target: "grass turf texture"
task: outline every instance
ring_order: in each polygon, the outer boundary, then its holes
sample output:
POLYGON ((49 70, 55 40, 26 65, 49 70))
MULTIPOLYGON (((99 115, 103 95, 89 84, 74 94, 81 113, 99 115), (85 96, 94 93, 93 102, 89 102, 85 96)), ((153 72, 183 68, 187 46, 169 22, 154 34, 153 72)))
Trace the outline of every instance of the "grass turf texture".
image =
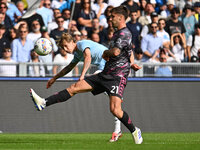
POLYGON ((123 137, 119 141, 112 143, 107 142, 112 134, 102 133, 103 134, 97 133, 47 133, 43 134, 37 133, 29 134, 23 133, 25 134, 10 134, 4 133, 0 135, 0 150, 26 150, 24 149, 32 150, 40 150, 38 149, 47 150, 104 150, 200 150, 200 133, 142 133, 144 141, 142 145, 135 145, 132 139, 131 134, 127 133, 123 134, 123 137))

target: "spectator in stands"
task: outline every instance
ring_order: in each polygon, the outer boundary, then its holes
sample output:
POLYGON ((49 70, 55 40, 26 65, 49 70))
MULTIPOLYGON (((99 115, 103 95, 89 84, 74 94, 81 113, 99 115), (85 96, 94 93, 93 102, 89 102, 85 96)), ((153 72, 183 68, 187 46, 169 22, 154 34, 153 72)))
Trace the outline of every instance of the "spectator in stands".
POLYGON ((24 3, 22 1, 18 1, 16 5, 18 10, 20 11, 22 17, 25 13, 27 11, 25 10, 24 9, 24 3))
POLYGON ((72 35, 74 39, 74 41, 76 41, 76 42, 81 40, 81 32, 77 31, 75 31, 75 33, 74 31, 72 35))
POLYGON ((146 0, 140 0, 140 15, 143 16, 145 15, 145 10, 147 2, 146 0))
POLYGON ((158 27, 157 23, 151 23, 150 28, 150 33, 143 37, 141 43, 141 48, 144 54, 143 59, 143 61, 147 61, 148 59, 152 57, 156 50, 157 50, 161 47, 163 42, 161 37, 158 37, 157 34, 158 27))
POLYGON ((88 39, 88 35, 87 31, 83 29, 84 30, 79 31, 81 32, 81 39, 84 40, 84 39, 87 40, 88 39))
POLYGON ((187 60, 186 44, 186 42, 184 38, 181 33, 175 33, 173 34, 172 35, 170 41, 170 46, 173 53, 173 54, 183 62, 186 62, 187 60))
MULTIPOLYGON (((53 49, 51 53, 45 56, 39 56, 39 59, 43 61, 41 62, 47 63, 51 63, 53 62, 53 58, 56 53, 57 53, 58 49, 58 48, 54 39, 50 37, 48 32, 47 27, 43 26, 41 29, 42 36, 41 37, 49 39, 53 45, 53 49)), ((47 75, 51 75, 52 73, 52 66, 45 66, 45 72, 47 75)))
POLYGON ((79 31, 77 27, 77 24, 75 20, 72 20, 69 22, 68 31, 72 36, 74 32, 79 31))
MULTIPOLYGON (((62 15, 59 9, 53 9, 53 15, 54 17, 53 21, 48 24, 48 30, 49 34, 50 32, 58 27, 58 24, 56 22, 56 18, 62 16, 62 15)), ((64 21, 63 27, 66 29, 68 29, 68 26, 69 22, 68 21, 64 21)))
POLYGON ((137 3, 135 2, 133 1, 135 0, 126 0, 126 1, 121 4, 121 5, 125 5, 128 9, 130 12, 135 11, 135 9, 140 17, 140 9, 137 3))
POLYGON ((195 33, 194 35, 190 35, 187 41, 187 50, 189 61, 191 61, 191 57, 193 56, 197 56, 198 51, 200 48, 200 24, 195 24, 195 33))
POLYGON ((50 10, 51 16, 53 20, 53 11, 51 7, 51 0, 44 0, 43 6, 48 9, 50 10))
POLYGON ((10 64, 10 65, 6 63, 15 63, 14 59, 13 61, 11 57, 12 56, 12 52, 10 48, 4 48, 3 51, 3 56, 4 57, 0 58, 0 63, 5 63, 5 66, 4 64, 0 65, 0 76, 9 76, 16 77, 16 65, 12 64, 14 65, 10 64))
POLYGON ((194 15, 196 19, 197 22, 200 23, 200 2, 195 2, 194 7, 194 15))
POLYGON ((24 15, 26 16, 24 19, 24 17, 20 19, 20 20, 17 24, 16 26, 15 24, 15 27, 20 25, 17 25, 22 23, 20 23, 21 21, 24 25, 24 23, 28 24, 28 28, 31 29, 31 25, 34 20, 38 20, 41 26, 44 26, 45 25, 42 17, 40 14, 32 12, 34 13, 30 16, 28 15, 29 16, 24 15))
POLYGON ((166 24, 166 22, 164 18, 160 18, 158 22, 158 26, 159 28, 157 32, 157 35, 162 38, 163 42, 163 46, 166 48, 169 48, 170 43, 170 39, 169 35, 164 29, 164 28, 166 24))
MULTIPOLYGON (((28 23, 26 21, 22 20, 23 21, 19 21, 14 27, 18 32, 19 26, 23 26, 29 29, 28 23)), ((32 23, 32 22, 31 21, 31 23, 32 23)))
MULTIPOLYGON (((63 63, 63 65, 54 65, 53 70, 53 75, 57 74, 59 72, 67 65, 69 65, 72 60, 73 60, 74 56, 73 54, 70 54, 65 51, 65 50, 60 48, 59 50, 60 54, 59 52, 54 58, 53 62, 56 63, 63 63)), ((72 77, 73 75, 73 70, 69 72, 66 76, 68 77, 72 77)))
MULTIPOLYGON (((9 2, 6 0, 0 0, 0 2, 2 2, 6 4, 7 8, 6 9, 6 13, 10 18, 12 22, 12 25, 15 25, 21 17, 21 13, 20 12, 15 5, 16 4, 13 4, 9 2)), ((5 11, 4 9, 3 11, 5 11)))
POLYGON ((52 10, 46 7, 48 2, 49 4, 50 2, 50 0, 46 1, 48 0, 41 0, 40 5, 38 9, 36 11, 37 14, 41 15, 44 22, 45 26, 48 26, 48 23, 52 22, 53 16, 52 10))
POLYGON ((75 3, 71 3, 71 10, 70 8, 71 12, 73 11, 72 21, 73 20, 78 20, 78 18, 81 8, 81 0, 76 0, 75 3), (73 6, 74 5, 75 5, 74 10, 72 10, 73 6))
POLYGON ((64 9, 62 12, 62 16, 67 24, 66 28, 67 27, 66 29, 68 29, 68 25, 70 20, 71 14, 71 13, 69 9, 64 9))
POLYGON ((175 0, 175 6, 179 8, 180 10, 180 14, 182 14, 184 10, 185 5, 189 4, 190 5, 192 6, 192 2, 191 4, 187 3, 194 0, 175 0))
POLYGON ((96 0, 94 4, 93 3, 91 7, 94 12, 95 10, 95 12, 97 16, 97 18, 101 20, 102 14, 104 14, 105 11, 108 5, 108 4, 103 1, 105 0, 96 0))
POLYGON ((186 30, 185 34, 186 40, 187 42, 189 35, 193 35, 194 33, 194 27, 197 22, 194 16, 192 10, 193 12, 193 9, 191 5, 187 4, 186 4, 184 9, 183 12, 184 12, 182 16, 181 15, 180 19, 183 23, 186 30))
POLYGON ((100 38, 98 33, 93 32, 91 35, 91 40, 98 43, 100 42, 100 38))
POLYGON ((33 43, 37 42, 35 41, 41 37, 41 32, 40 31, 41 27, 39 21, 38 20, 34 20, 31 25, 31 32, 28 33, 27 38, 31 39, 33 42, 33 43))
POLYGON ((91 10, 91 0, 84 0, 81 2, 82 8, 78 18, 78 29, 80 30, 84 29, 87 30, 87 31, 89 34, 92 30, 92 20, 96 18, 97 18, 96 15, 95 11, 91 10))
POLYGON ((66 0, 52 0, 51 7, 51 8, 55 9, 56 7, 58 9, 60 7, 65 3, 66 3, 66 0))
POLYGON ((0 24, 0 58, 4 57, 3 56, 3 52, 4 48, 9 47, 10 47, 10 43, 9 39, 5 36, 6 29, 4 25, 0 24))
POLYGON ((102 27, 105 27, 102 29, 107 28, 108 28, 108 22, 111 15, 111 11, 113 7, 114 8, 113 6, 108 6, 105 11, 104 14, 106 18, 106 24, 102 27))
POLYGON ((9 41, 11 42, 18 37, 17 29, 13 27, 13 29, 12 27, 9 31, 9 41))
POLYGON ((95 33, 99 34, 101 30, 100 28, 99 19, 96 18, 92 20, 92 29, 88 36, 90 38, 91 38, 91 34, 94 33, 95 33))
POLYGON ((13 24, 10 18, 6 13, 8 8, 6 4, 7 3, 0 3, 0 24, 4 24, 6 27, 6 29, 9 29, 13 27, 13 24))
POLYGON ((102 27, 106 27, 106 16, 104 14, 105 11, 108 5, 108 4, 103 1, 105 0, 96 0, 94 4, 92 4, 92 7, 91 7, 93 11, 95 11, 96 14, 98 19, 99 19, 99 22, 102 27))
POLYGON ((136 63, 137 64, 142 62, 143 54, 143 52, 141 48, 139 47, 137 48, 135 48, 134 53, 134 63, 136 63))
POLYGON ((165 31, 169 33, 170 37, 173 33, 181 33, 184 39, 185 39, 185 33, 186 31, 183 23, 180 21, 178 19, 180 15, 180 11, 179 8, 173 8, 171 12, 171 18, 166 22, 165 31))
MULTIPOLYGON (((172 70, 171 66, 161 65, 159 66, 155 66, 154 72, 155 70, 155 76, 160 77, 172 77, 172 70)), ((167 58, 166 54, 161 52, 159 53, 159 49, 158 52, 157 50, 151 59, 152 59, 153 62, 153 60, 156 61, 155 58, 159 54, 159 58, 157 62, 158 63, 165 63, 167 62, 167 58)))
POLYGON ((145 15, 144 16, 140 16, 138 20, 138 22, 142 24, 143 26, 146 25, 150 24, 152 22, 151 19, 151 13, 154 12, 155 12, 155 10, 153 4, 149 3, 147 3, 145 7, 145 15))
POLYGON ((27 27, 26 28, 23 24, 19 26, 19 38, 15 39, 11 44, 11 48, 13 55, 12 54, 12 59, 16 61, 17 62, 28 62, 30 59, 30 52, 33 48, 34 46, 34 42, 33 44, 32 40, 28 39, 27 36, 28 32, 28 28, 27 27))
MULTIPOLYGON (((169 49, 163 48, 161 48, 155 52, 153 56, 149 61, 149 62, 156 63, 164 63, 169 62, 167 63, 172 62, 181 63, 181 60, 174 55, 169 49)), ((171 77, 172 75, 172 67, 170 66, 162 65, 158 65, 160 66, 155 66, 154 71, 155 71, 155 75, 157 76, 166 77, 171 77)))
POLYGON ((175 1, 173 0, 168 0, 166 5, 168 6, 163 5, 161 8, 161 10, 160 14, 162 18, 168 18, 171 14, 171 12, 175 6, 175 1))
MULTIPOLYGON (((150 24, 146 24, 148 25, 144 25, 141 32, 141 38, 147 35, 148 34, 150 29, 148 28, 150 28, 150 24)), ((153 22, 158 23, 159 17, 157 13, 156 12, 152 12, 150 16, 151 18, 151 22, 153 23, 155 23, 153 22)))
POLYGON ((112 24, 112 23, 110 19, 108 17, 107 21, 108 23, 108 27, 103 29, 99 34, 100 36, 100 43, 106 43, 108 40, 108 32, 112 27, 113 29, 112 24))
POLYGON ((136 9, 134 10, 130 13, 130 16, 131 20, 126 24, 129 30, 131 31, 132 35, 132 41, 133 49, 138 49, 140 46, 140 34, 142 29, 142 25, 138 22, 138 16, 139 18, 138 10, 136 9))
POLYGON ((104 46, 109 47, 110 45, 110 43, 114 33, 114 29, 113 28, 109 28, 108 33, 108 37, 107 41, 104 42, 106 43, 102 43, 104 46))
MULTIPOLYGON (((44 77, 45 75, 45 69, 43 65, 30 65, 28 68, 28 76, 35 77, 44 77)), ((42 62, 39 58, 38 54, 33 50, 35 49, 31 50, 30 54, 31 58, 29 62, 34 63, 38 63, 42 62)))
POLYGON ((63 27, 64 22, 64 18, 61 16, 56 18, 56 22, 58 26, 57 28, 51 31, 50 36, 51 37, 56 41, 60 38, 62 34, 68 31, 68 30, 63 27))

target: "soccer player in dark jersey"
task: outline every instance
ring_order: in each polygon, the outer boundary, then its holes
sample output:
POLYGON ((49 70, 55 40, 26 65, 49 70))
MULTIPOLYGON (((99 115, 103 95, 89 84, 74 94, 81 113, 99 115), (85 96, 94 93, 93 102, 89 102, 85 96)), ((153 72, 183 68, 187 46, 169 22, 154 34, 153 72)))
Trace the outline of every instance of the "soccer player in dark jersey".
POLYGON ((121 103, 125 86, 126 86, 127 82, 128 75, 131 67, 137 69, 141 68, 133 63, 133 59, 131 56, 132 52, 131 47, 131 38, 132 40, 131 34, 126 25, 125 21, 128 16, 128 12, 127 8, 123 6, 118 6, 120 7, 113 8, 111 12, 111 20, 113 24, 117 29, 113 37, 111 46, 109 50, 105 50, 102 57, 107 61, 105 67, 103 71, 97 74, 92 75, 81 80, 73 84, 69 87, 59 92, 55 95, 50 96, 46 98, 42 98, 35 93, 33 89, 30 89, 30 92, 34 103, 35 103, 37 110, 41 110, 53 104, 66 101, 76 94, 91 91, 95 95, 105 92, 109 95, 110 103, 110 110, 114 116, 116 116, 128 129, 131 133, 136 144, 141 144, 143 140, 140 129, 134 126, 129 116, 121 107, 121 103))

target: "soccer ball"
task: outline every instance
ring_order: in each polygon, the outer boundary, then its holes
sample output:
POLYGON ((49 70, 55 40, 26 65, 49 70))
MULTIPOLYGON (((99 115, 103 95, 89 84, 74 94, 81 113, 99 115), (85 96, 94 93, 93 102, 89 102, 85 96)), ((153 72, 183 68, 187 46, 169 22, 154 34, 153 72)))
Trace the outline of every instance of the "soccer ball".
POLYGON ((35 42, 34 47, 34 49, 37 54, 42 56, 49 55, 47 54, 51 53, 52 49, 53 49, 53 45, 52 45, 51 41, 46 38, 40 38, 35 42))

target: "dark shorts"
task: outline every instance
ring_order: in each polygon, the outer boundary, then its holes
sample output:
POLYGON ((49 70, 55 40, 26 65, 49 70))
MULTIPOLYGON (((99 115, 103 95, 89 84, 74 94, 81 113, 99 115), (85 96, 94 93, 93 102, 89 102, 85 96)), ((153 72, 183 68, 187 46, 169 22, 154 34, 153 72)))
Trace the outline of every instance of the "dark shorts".
POLYGON ((102 73, 98 73, 100 74, 95 74, 85 78, 84 80, 90 85, 93 87, 92 94, 95 95, 105 92, 107 92, 107 94, 112 96, 116 96, 122 99, 123 98, 124 88, 125 88, 127 83, 127 79, 124 77, 113 77, 109 75, 102 75, 102 73))

